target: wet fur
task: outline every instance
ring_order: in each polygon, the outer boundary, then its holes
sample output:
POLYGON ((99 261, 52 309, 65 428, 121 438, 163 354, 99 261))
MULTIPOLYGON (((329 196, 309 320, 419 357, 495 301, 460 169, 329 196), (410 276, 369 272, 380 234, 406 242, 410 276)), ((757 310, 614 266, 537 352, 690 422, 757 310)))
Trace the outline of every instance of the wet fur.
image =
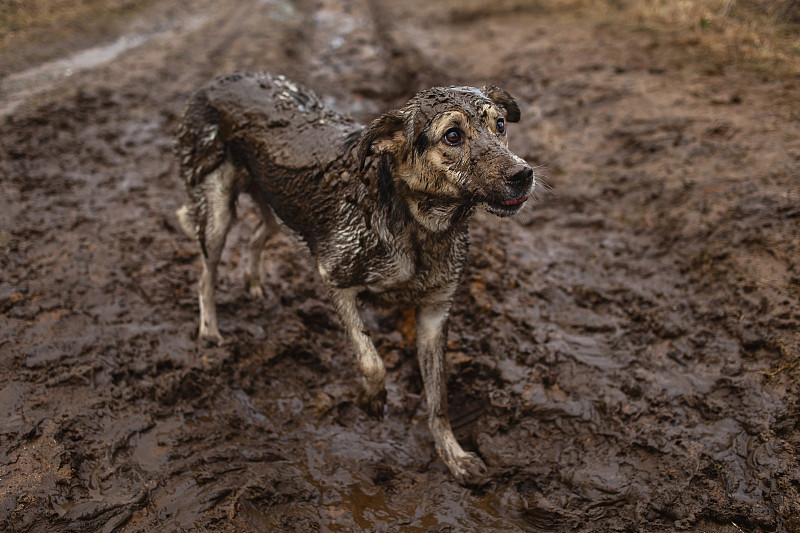
POLYGON ((448 420, 443 347, 452 299, 464 267, 468 244, 468 221, 477 206, 503 217, 516 213, 534 188, 532 168, 508 150, 507 139, 500 122, 517 122, 521 112, 508 92, 491 86, 480 89, 469 87, 434 88, 417 94, 402 108, 385 113, 366 128, 324 107, 314 94, 282 78, 263 73, 237 73, 217 79, 196 92, 186 104, 176 146, 190 201, 177 212, 182 228, 199 242, 204 266, 199 285, 200 337, 222 342, 216 319, 214 292, 218 264, 240 192, 247 192, 259 207, 262 223, 252 237, 246 279, 250 293, 261 294, 260 261, 266 241, 279 229, 278 219, 302 238, 315 258, 321 278, 352 343, 363 378, 358 405, 374 416, 383 416, 386 398, 385 369, 359 314, 360 301, 410 304, 416 307, 418 356, 429 408, 429 424, 438 451, 457 480, 464 482, 484 476, 487 468, 475 454, 465 452, 455 439, 448 420), (460 134, 460 142, 453 145, 447 140, 455 128, 460 134))

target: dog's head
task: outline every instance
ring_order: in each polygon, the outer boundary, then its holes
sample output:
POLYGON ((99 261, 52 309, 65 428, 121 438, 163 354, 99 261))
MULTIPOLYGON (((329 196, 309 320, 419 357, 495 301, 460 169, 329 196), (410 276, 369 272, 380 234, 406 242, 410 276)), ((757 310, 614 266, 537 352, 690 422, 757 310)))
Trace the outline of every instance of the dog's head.
POLYGON ((419 93, 402 108, 382 115, 366 130, 360 142, 359 155, 362 165, 370 155, 379 154, 390 163, 393 176, 417 218, 451 214, 460 207, 480 206, 499 216, 513 215, 521 209, 534 187, 534 172, 527 163, 508 149, 507 123, 520 121, 520 111, 513 97, 505 91, 493 86, 480 88, 468 87, 433 88, 419 93))

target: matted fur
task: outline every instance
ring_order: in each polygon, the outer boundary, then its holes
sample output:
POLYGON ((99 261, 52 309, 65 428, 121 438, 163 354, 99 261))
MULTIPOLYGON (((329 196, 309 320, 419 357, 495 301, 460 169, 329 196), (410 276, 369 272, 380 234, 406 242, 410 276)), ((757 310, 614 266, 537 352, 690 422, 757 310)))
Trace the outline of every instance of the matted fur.
POLYGON ((217 325, 214 297, 217 267, 240 192, 247 192, 259 207, 262 223, 251 239, 247 278, 250 293, 261 294, 260 259, 265 243, 278 228, 277 217, 306 243, 316 261, 321 279, 351 340, 363 378, 357 403, 373 416, 383 416, 386 400, 385 369, 359 314, 359 301, 412 304, 416 309, 418 357, 429 407, 429 424, 437 449, 458 481, 476 480, 487 471, 479 457, 463 450, 454 437, 448 420, 443 347, 452 298, 463 270, 468 246, 468 219, 478 206, 503 217, 517 213, 534 188, 533 169, 508 149, 505 123, 519 121, 520 110, 510 94, 494 86, 433 88, 416 94, 405 106, 382 115, 366 128, 324 107, 314 94, 277 75, 247 72, 220 77, 195 93, 186 105, 176 144, 190 201, 177 212, 183 229, 198 241, 203 254, 203 270, 199 286, 200 310, 199 337, 223 342, 217 325))

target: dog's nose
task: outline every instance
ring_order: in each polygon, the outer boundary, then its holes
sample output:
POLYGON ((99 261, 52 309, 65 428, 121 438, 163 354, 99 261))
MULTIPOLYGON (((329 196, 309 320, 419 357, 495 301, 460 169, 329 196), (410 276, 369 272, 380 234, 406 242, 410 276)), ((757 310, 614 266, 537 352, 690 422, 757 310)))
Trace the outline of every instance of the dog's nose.
POLYGON ((506 172, 507 179, 510 184, 522 187, 527 187, 532 183, 533 171, 531 167, 526 164, 517 164, 506 172))

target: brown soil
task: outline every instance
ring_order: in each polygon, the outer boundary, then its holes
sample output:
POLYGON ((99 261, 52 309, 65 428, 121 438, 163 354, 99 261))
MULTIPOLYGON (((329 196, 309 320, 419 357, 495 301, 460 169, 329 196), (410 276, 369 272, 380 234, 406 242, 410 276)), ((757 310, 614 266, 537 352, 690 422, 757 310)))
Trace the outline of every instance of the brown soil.
POLYGON ((0 175, 0 529, 11 531, 698 531, 800 531, 800 364, 800 179, 800 85, 797 80, 720 63, 706 64, 691 40, 662 42, 659 34, 547 11, 535 3, 434 3, 418 0, 382 7, 364 0, 240 1, 204 4, 164 0, 150 13, 151 30, 110 62, 60 75, 58 63, 3 78, 0 175), (366 311, 374 339, 389 366, 387 419, 375 422, 353 405, 357 380, 346 341, 306 254, 287 237, 275 239, 264 265, 269 279, 264 301, 245 297, 242 254, 256 221, 245 205, 224 257, 218 291, 220 326, 231 343, 213 348, 196 343, 198 250, 179 230, 173 213, 184 200, 170 146, 183 100, 210 77, 238 69, 269 70, 302 82, 362 122, 431 84, 498 84, 518 97, 524 119, 510 131, 512 148, 538 167, 550 184, 536 205, 510 221, 479 214, 474 221, 472 256, 452 317, 448 348, 452 419, 462 442, 485 459, 491 472, 483 486, 457 486, 433 451, 406 312, 366 311))

